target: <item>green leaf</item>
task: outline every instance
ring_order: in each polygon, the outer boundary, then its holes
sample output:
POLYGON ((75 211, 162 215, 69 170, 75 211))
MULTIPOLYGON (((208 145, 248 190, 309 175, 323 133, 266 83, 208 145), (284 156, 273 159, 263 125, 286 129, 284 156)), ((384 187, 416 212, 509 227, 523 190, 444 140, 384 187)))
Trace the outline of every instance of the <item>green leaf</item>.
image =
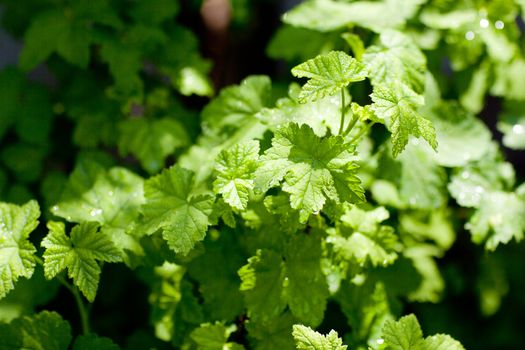
POLYGON ((68 61, 81 67, 86 67, 89 60, 89 51, 90 39, 86 32, 68 20, 65 16, 63 11, 57 10, 50 10, 52 11, 42 13, 34 19, 25 34, 24 39, 25 44, 20 56, 19 62, 22 69, 27 70, 32 70, 39 64, 47 59, 53 52, 57 51, 68 61))
POLYGON ((292 74, 297 77, 305 77, 310 79, 302 88, 299 98, 300 102, 314 101, 329 95, 333 95, 351 83, 364 80, 367 76, 365 68, 361 63, 352 57, 341 51, 333 51, 324 55, 320 55, 297 66, 292 69, 292 74))
POLYGON ((255 320, 259 319, 263 321, 272 319, 280 314, 286 308, 286 301, 282 296, 283 292, 284 274, 284 263, 281 256, 277 253, 269 250, 258 250, 256 255, 248 259, 248 264, 242 267, 238 272, 242 282, 240 288, 244 295, 246 304, 250 314, 255 320))
POLYGON ((68 322, 63 320, 59 313, 44 311, 30 317, 26 316, 14 320, 9 324, 0 324, 0 348, 5 349, 60 350, 67 350, 70 342, 72 338, 71 333, 71 328, 68 322))
POLYGON ((425 0, 402 0, 366 1, 358 1, 350 3, 340 2, 333 0, 311 0, 304 2, 287 13, 283 16, 283 21, 288 24, 296 26, 324 32, 337 30, 347 26, 353 24, 379 32, 387 28, 391 28, 402 27, 407 19, 411 18, 425 0))
POLYGON ((523 103, 507 103, 504 114, 500 116, 497 126, 498 130, 503 133, 503 143, 506 147, 517 150, 525 150, 525 114, 523 114, 523 103))
POLYGON ((398 82, 402 82, 416 92, 421 93, 425 85, 426 61, 425 56, 409 37, 397 31, 389 30, 381 33, 380 38, 380 45, 368 47, 363 56, 363 62, 368 70, 371 81, 374 86, 398 82))
POLYGON ((525 201, 514 193, 498 191, 495 191, 484 194, 480 202, 478 211, 473 215, 465 227, 471 232, 473 241, 479 244, 484 242, 487 250, 495 250, 500 243, 506 244, 512 240, 520 241, 524 238, 525 224, 525 201))
POLYGON ((188 272, 192 279, 198 281, 200 294, 203 300, 202 305, 205 312, 213 319, 229 321, 233 321, 237 316, 243 312, 242 294, 239 290, 240 283, 237 271, 246 261, 245 256, 241 254, 242 248, 239 241, 239 236, 232 231, 222 230, 219 238, 216 240, 210 237, 204 241, 205 253, 192 260, 188 265, 188 272))
POLYGON ((130 14, 135 21, 142 22, 148 24, 157 25, 171 18, 172 19, 175 17, 179 10, 179 3, 175 0, 152 0, 147 3, 141 2, 134 2, 130 10, 130 14))
POLYGON ((213 184, 215 192, 221 194, 226 202, 233 208, 240 210, 245 210, 247 205, 250 194, 254 187, 254 173, 258 166, 259 152, 259 142, 255 140, 250 140, 236 145, 230 149, 224 150, 220 153, 217 159, 215 168, 218 174, 216 179, 213 184))
POLYGON ((408 295, 409 301, 428 302, 432 302, 436 303, 440 301, 445 287, 445 282, 441 274, 435 258, 440 258, 444 255, 443 250, 435 246, 427 244, 420 244, 406 248, 404 252, 404 256, 412 260, 413 265, 422 278, 421 282, 416 290, 411 291, 408 295))
POLYGON ((272 350, 276 349, 289 350, 295 349, 294 343, 292 335, 293 325, 295 321, 291 313, 287 312, 278 317, 267 322, 251 322, 247 323, 246 327, 248 331, 248 334, 255 350, 272 350))
POLYGON ((339 136, 328 135, 322 138, 316 136, 311 128, 306 125, 300 127, 295 124, 291 124, 276 131, 271 148, 267 150, 261 158, 262 165, 256 170, 256 183, 263 191, 278 185, 284 178, 283 191, 290 193, 290 199, 291 207, 300 211, 301 222, 305 222, 311 213, 319 212, 324 206, 326 199, 330 199, 341 202, 357 202, 364 199, 364 192, 360 186, 360 181, 356 174, 357 166, 352 160, 352 146, 345 144, 343 138, 339 136))
POLYGON ((297 61, 302 62, 314 57, 320 53, 332 49, 332 45, 329 40, 330 36, 326 34, 311 30, 285 25, 277 30, 269 44, 268 43, 267 52, 268 56, 274 59, 283 59, 294 62, 297 61))
POLYGON ((29 240, 30 233, 37 227, 40 214, 40 210, 36 201, 32 200, 22 206, 5 203, 0 203, 0 299, 6 296, 8 292, 12 290, 20 277, 30 278, 33 274, 35 263, 35 259, 34 254, 37 250, 29 240))
POLYGON ((279 315, 288 304, 293 315, 297 317, 300 321, 312 325, 318 325, 322 320, 328 295, 328 289, 325 277, 321 270, 320 262, 321 252, 320 242, 316 238, 309 236, 295 236, 287 245, 284 256, 270 250, 258 250, 257 255, 248 259, 248 263, 238 271, 242 281, 240 289, 244 294, 250 317, 265 322, 279 315))
POLYGON ((100 337, 94 334, 90 334, 88 335, 82 335, 76 338, 72 348, 72 350, 118 350, 121 348, 113 342, 110 338, 100 337))
POLYGON ((362 266, 368 261, 374 266, 386 266, 394 262, 397 257, 397 252, 400 246, 399 240, 392 227, 379 225, 383 221, 389 218, 389 213, 383 207, 379 207, 371 211, 365 211, 355 207, 351 207, 341 218, 342 223, 353 230, 347 238, 344 235, 348 229, 341 229, 343 234, 333 233, 327 238, 327 242, 333 245, 335 252, 344 260, 353 260, 362 266))
POLYGON ((428 114, 436 130, 437 142, 438 143, 437 152, 434 156, 438 164, 442 166, 453 167, 463 166, 472 161, 476 161, 482 158, 490 149, 491 134, 488 128, 474 115, 462 109, 458 104, 450 103, 443 103, 428 114))
POLYGON ((143 84, 139 74, 143 64, 140 50, 129 43, 110 38, 102 41, 100 53, 102 60, 108 64, 110 73, 113 77, 117 96, 120 94, 126 97, 131 96, 140 96, 142 92, 143 84))
POLYGON ((225 132, 232 127, 238 128, 241 125, 251 120, 256 113, 264 107, 269 107, 271 102, 271 82, 268 76, 250 76, 244 80, 238 85, 227 87, 221 90, 220 94, 205 107, 202 112, 202 119, 206 124, 206 126, 220 133, 225 132))
POLYGON ((423 339, 423 335, 419 323, 414 315, 410 314, 401 318, 397 321, 387 321, 383 328, 383 338, 389 349, 396 350, 464 350, 464 347, 460 343, 449 336, 448 335, 438 334, 423 339))
POLYGON ((186 255, 191 251, 196 243, 204 239, 207 229, 210 224, 209 217, 212 211, 214 201, 211 195, 194 193, 194 173, 176 165, 149 179, 144 184, 144 191, 146 202, 142 207, 143 221, 141 228, 147 234, 151 234, 158 230, 162 230, 163 237, 173 251, 186 255))
POLYGON ((85 222, 76 226, 71 230, 70 237, 66 236, 64 223, 50 221, 47 225, 49 232, 47 236, 43 239, 41 245, 46 248, 43 255, 45 275, 47 279, 52 279, 63 270, 67 268, 69 278, 72 278, 75 284, 91 303, 95 298, 98 286, 101 270, 99 262, 117 262, 121 261, 120 252, 115 247, 109 237, 97 230, 100 226, 96 223, 85 222))
MULTIPOLYGON (((289 97, 279 99, 276 103, 276 108, 265 108, 256 114, 256 117, 267 125, 276 129, 290 122, 300 125, 306 124, 312 128, 315 134, 321 137, 326 135, 327 131, 330 130, 332 134, 336 134, 340 126, 340 115, 342 100, 341 95, 330 96, 314 101, 299 103, 298 99, 301 92, 300 86, 296 83, 292 83, 288 90, 289 97)), ((346 92, 347 101, 351 100, 346 92)))
POLYGON ((190 336, 197 346, 197 350, 240 350, 245 348, 237 343, 229 342, 227 341, 231 333, 236 330, 236 326, 227 327, 223 324, 218 322, 214 324, 209 323, 203 324, 198 328, 191 332, 190 336))
POLYGON ((137 238, 128 233, 134 221, 138 219, 140 207, 144 202, 143 185, 143 179, 126 169, 117 167, 107 170, 97 163, 85 161, 79 163, 71 175, 66 185, 58 203, 51 208, 53 214, 75 223, 88 222, 96 222, 101 224, 101 231, 111 238, 115 247, 119 250, 126 263, 130 264, 133 255, 142 256, 143 252, 137 238))
POLYGON ((446 201, 446 172, 438 165, 434 159, 435 154, 426 144, 422 144, 416 139, 412 139, 407 146, 405 151, 398 157, 401 164, 401 177, 399 178, 400 188, 400 196, 409 207, 423 209, 435 209, 442 206, 446 201))
POLYGON ((309 327, 307 327, 300 325, 293 325, 293 336, 295 340, 297 349, 304 350, 346 350, 347 346, 342 344, 342 340, 334 330, 331 330, 329 334, 325 336, 313 330, 309 327))
POLYGON ((148 173, 153 174, 157 172, 164 167, 166 157, 171 154, 178 148, 188 145, 189 139, 186 131, 178 121, 171 118, 165 118, 154 120, 150 120, 143 118, 137 118, 124 121, 119 126, 120 134, 118 143, 119 153, 123 156, 130 154, 134 156, 140 161, 142 166, 148 173))
POLYGON ((463 346, 457 341, 448 335, 440 334, 436 334, 438 335, 429 336, 425 338, 424 345, 424 350, 465 350, 463 346))
POLYGON ((380 334, 380 330, 385 321, 391 318, 392 311, 387 292, 383 283, 375 281, 371 279, 367 279, 364 283, 357 285, 349 281, 343 281, 336 295, 336 299, 340 306, 345 316, 352 331, 347 339, 352 344, 363 344, 368 342, 370 344, 378 344, 377 340, 381 339, 380 334))
POLYGON ((406 316, 399 319, 399 321, 386 321, 383 328, 383 337, 386 343, 389 347, 389 349, 396 350, 424 350, 423 334, 420 327, 419 323, 414 315, 413 314, 406 316))
POLYGON ((392 134, 392 142, 393 146, 392 151, 395 158, 403 151, 409 140, 409 136, 422 137, 435 149, 437 148, 436 133, 432 123, 418 112, 418 108, 424 104, 424 98, 402 83, 396 82, 374 87, 374 91, 371 96, 374 102, 373 109, 378 117, 382 118, 388 126, 392 134))

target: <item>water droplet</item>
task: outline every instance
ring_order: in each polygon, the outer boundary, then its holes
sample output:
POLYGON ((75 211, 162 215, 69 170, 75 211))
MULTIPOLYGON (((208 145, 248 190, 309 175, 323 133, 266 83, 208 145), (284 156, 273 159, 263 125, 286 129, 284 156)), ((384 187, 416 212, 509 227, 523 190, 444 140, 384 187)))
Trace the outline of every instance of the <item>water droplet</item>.
POLYGON ((384 343, 384 339, 378 339, 376 340, 377 344, 379 344, 380 345, 384 343))
POLYGON ((512 131, 514 133, 518 135, 521 135, 525 133, 525 129, 522 124, 517 124, 513 126, 512 131))
POLYGON ((475 33, 472 31, 468 31, 467 33, 466 31, 465 38, 470 41, 474 39, 475 37, 475 33))
POLYGON ((499 20, 498 19, 495 23, 495 28, 499 30, 503 29, 505 25, 503 21, 499 20))
POLYGON ((385 258, 382 263, 382 266, 385 267, 388 265, 388 262, 385 258))
POLYGON ((489 24, 489 20, 485 18, 482 18, 479 23, 480 27, 483 28, 488 28, 489 24))
POLYGON ((56 212, 60 210, 59 206, 58 205, 54 205, 51 209, 51 211, 56 213, 56 212))
POLYGON ((90 211, 90 215, 94 217, 95 216, 102 214, 102 209, 96 208, 95 208, 90 211))
POLYGON ((464 179, 468 179, 470 177, 470 173, 467 171, 463 171, 461 174, 461 178, 464 179))

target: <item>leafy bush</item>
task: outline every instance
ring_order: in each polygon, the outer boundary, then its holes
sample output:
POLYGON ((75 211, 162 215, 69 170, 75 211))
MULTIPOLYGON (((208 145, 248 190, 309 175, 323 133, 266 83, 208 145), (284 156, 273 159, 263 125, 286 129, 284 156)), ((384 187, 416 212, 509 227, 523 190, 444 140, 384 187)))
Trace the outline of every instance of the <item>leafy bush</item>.
MULTIPOLYGON (((225 64, 202 56, 207 27, 198 23, 201 1, 153 0, 2 0, 3 28, 23 43, 17 64, 0 70, 0 197, 0 349, 244 349, 464 349, 451 335, 473 349, 519 349, 523 344, 520 322, 525 300, 519 291, 524 260, 521 241, 525 230, 525 186, 503 152, 525 149, 525 60, 522 54, 523 1, 383 0, 379 1, 307 0, 289 10, 267 47, 267 55, 280 62, 271 74, 246 76, 239 84, 220 88, 220 82, 210 80, 225 64)), ((253 25, 275 1, 231 1, 233 39, 259 31, 253 25)), ((249 66, 247 52, 237 64, 249 66)), ((521 153, 509 153, 518 166, 521 153)))

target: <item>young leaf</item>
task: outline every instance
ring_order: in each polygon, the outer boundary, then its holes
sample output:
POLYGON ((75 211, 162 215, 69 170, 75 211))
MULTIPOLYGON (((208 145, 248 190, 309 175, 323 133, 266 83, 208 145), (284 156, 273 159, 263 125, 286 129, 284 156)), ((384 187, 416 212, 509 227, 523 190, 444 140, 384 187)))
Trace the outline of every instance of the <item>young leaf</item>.
POLYGON ((302 88, 299 98, 299 102, 315 101, 328 95, 332 95, 339 91, 353 82, 364 80, 367 76, 364 65, 352 57, 341 51, 333 51, 327 54, 320 55, 297 66, 292 69, 292 74, 297 77, 306 77, 310 79, 302 88))
POLYGON ((328 135, 322 138, 316 136, 311 128, 306 125, 300 127, 295 124, 291 124, 276 132, 272 145, 261 158, 261 165, 256 172, 256 184, 264 191, 277 185, 284 179, 282 189, 290 194, 291 207, 300 211, 301 222, 305 222, 311 213, 321 211, 327 198, 337 201, 357 202, 364 199, 364 192, 360 185, 360 179, 356 176, 357 166, 352 160, 351 146, 344 143, 343 137, 328 135))
POLYGON ((423 345, 424 345, 423 334, 418 321, 412 313, 411 315, 405 316, 399 319, 399 321, 394 321, 390 320, 385 323, 383 329, 383 337, 386 343, 389 347, 389 349, 396 350, 424 350, 423 345))
POLYGON ((313 330, 309 327, 307 327, 300 325, 293 325, 293 336, 295 340, 297 349, 300 350, 346 350, 347 346, 342 344, 342 340, 334 330, 331 330, 329 334, 325 336, 313 330))
POLYGON ((375 86, 374 91, 371 96, 374 103, 373 108, 377 115, 384 120, 388 126, 392 134, 392 142, 393 146, 392 151, 395 158, 403 151, 409 140, 409 136, 422 137, 435 149, 437 148, 436 134, 432 123, 418 112, 418 108, 424 104, 424 100, 423 96, 419 95, 403 83, 398 82, 375 86))
POLYGON ((383 327, 383 338, 389 349, 394 350, 464 350, 464 347, 458 342, 449 336, 440 334, 429 336, 423 340, 423 334, 418 321, 414 315, 410 314, 401 318, 397 321, 388 320, 383 327))
MULTIPOLYGON (((353 206, 340 218, 344 225, 352 228, 353 232, 347 237, 341 234, 335 234, 331 235, 327 238, 327 242, 331 243, 334 247, 334 251, 344 260, 355 260, 358 264, 363 265, 369 260, 373 266, 386 266, 392 263, 397 259, 400 242, 392 227, 378 224, 388 218, 388 213, 384 208, 380 207, 372 211, 365 211, 353 206)), ((343 233, 349 229, 341 228, 343 233)))
POLYGON ((20 277, 30 278, 33 274, 35 263, 34 253, 37 251, 29 239, 30 233, 37 227, 40 214, 40 210, 36 201, 32 200, 22 206, 5 203, 0 203, 0 299, 6 296, 8 292, 14 288, 14 285, 20 277))
POLYGON ((222 194, 224 201, 234 208, 240 210, 246 209, 250 193, 254 186, 254 172, 258 166, 259 150, 259 142, 255 140, 251 140, 236 145, 232 148, 221 152, 218 157, 215 168, 218 173, 217 179, 213 183, 215 193, 222 194))
POLYGON ((66 236, 64 223, 50 221, 47 225, 49 232, 47 236, 43 239, 41 245, 46 248, 44 255, 44 268, 46 279, 52 279, 63 270, 67 268, 69 277, 72 278, 75 284, 89 301, 93 302, 96 295, 101 269, 99 262, 117 262, 121 261, 120 252, 115 247, 109 237, 98 231, 99 225, 96 223, 85 222, 74 227, 71 231, 70 237, 66 236))
POLYGON ((194 173, 176 165, 145 181, 144 188, 146 203, 142 206, 143 222, 140 228, 147 234, 151 234, 160 229, 170 248, 176 252, 185 255, 194 247, 195 243, 204 239, 207 229, 210 224, 209 217, 212 211, 214 201, 211 195, 194 193, 194 173))

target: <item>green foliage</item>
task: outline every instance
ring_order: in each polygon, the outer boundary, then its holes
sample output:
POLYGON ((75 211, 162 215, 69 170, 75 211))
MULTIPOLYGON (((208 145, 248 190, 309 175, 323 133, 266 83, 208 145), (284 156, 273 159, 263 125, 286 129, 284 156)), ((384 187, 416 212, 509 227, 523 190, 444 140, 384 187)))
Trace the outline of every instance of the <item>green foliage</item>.
POLYGON ((67 268, 69 277, 73 280, 75 284, 91 303, 94 300, 98 286, 101 270, 99 262, 117 262, 121 261, 119 252, 108 237, 98 231, 98 224, 86 222, 72 228, 69 238, 65 233, 65 226, 63 223, 50 221, 47 225, 50 233, 42 240, 42 246, 46 248, 43 255, 44 261, 44 269, 46 278, 52 279, 63 270, 67 268))
POLYGON ((3 28, 23 45, 17 64, 0 71, 0 349, 66 349, 303 350, 463 350, 463 345, 446 334, 423 337, 424 331, 452 333, 470 347, 483 350, 521 347, 522 331, 516 316, 525 304, 521 295, 525 222, 525 188, 519 152, 525 148, 525 96, 522 21, 525 1, 377 0, 306 0, 288 11, 266 50, 270 58, 283 60, 272 65, 235 45, 222 49, 238 39, 255 47, 271 28, 261 31, 260 14, 279 2, 235 0, 223 12, 232 18, 230 28, 218 32, 207 20, 199 21, 209 2, 168 0, 0 0, 3 28), (247 70, 272 74, 243 76, 247 70))
POLYGON ((320 349, 325 350, 346 350, 347 346, 342 344, 342 340, 338 336, 337 332, 332 330, 326 337, 312 330, 311 328, 300 325, 294 325, 293 331, 293 335, 295 339, 296 343, 297 349, 306 350, 316 350, 320 349))
POLYGON ((193 172, 180 167, 174 166, 151 178, 144 183, 144 195, 147 202, 141 207, 143 221, 137 230, 150 234, 154 233, 160 229, 170 248, 179 253, 185 254, 189 253, 196 243, 204 238, 210 222, 209 217, 213 207, 213 197, 208 194, 200 194, 196 192, 193 172))
POLYGON ((22 206, 5 203, 0 203, 0 213, 1 218, 0 229, 0 249, 1 255, 0 274, 1 278, 0 289, 0 298, 4 297, 15 287, 14 283, 21 277, 30 278, 33 274, 35 263, 35 259, 34 254, 37 250, 29 240, 30 233, 36 228, 40 214, 40 210, 36 201, 31 201, 22 206))
POLYGON ((297 66, 292 69, 292 75, 299 77, 306 77, 310 79, 303 87, 299 96, 299 102, 314 101, 329 95, 332 95, 348 85, 352 82, 360 81, 365 79, 367 75, 364 66, 355 59, 340 51, 332 51, 325 55, 320 55, 297 66))

